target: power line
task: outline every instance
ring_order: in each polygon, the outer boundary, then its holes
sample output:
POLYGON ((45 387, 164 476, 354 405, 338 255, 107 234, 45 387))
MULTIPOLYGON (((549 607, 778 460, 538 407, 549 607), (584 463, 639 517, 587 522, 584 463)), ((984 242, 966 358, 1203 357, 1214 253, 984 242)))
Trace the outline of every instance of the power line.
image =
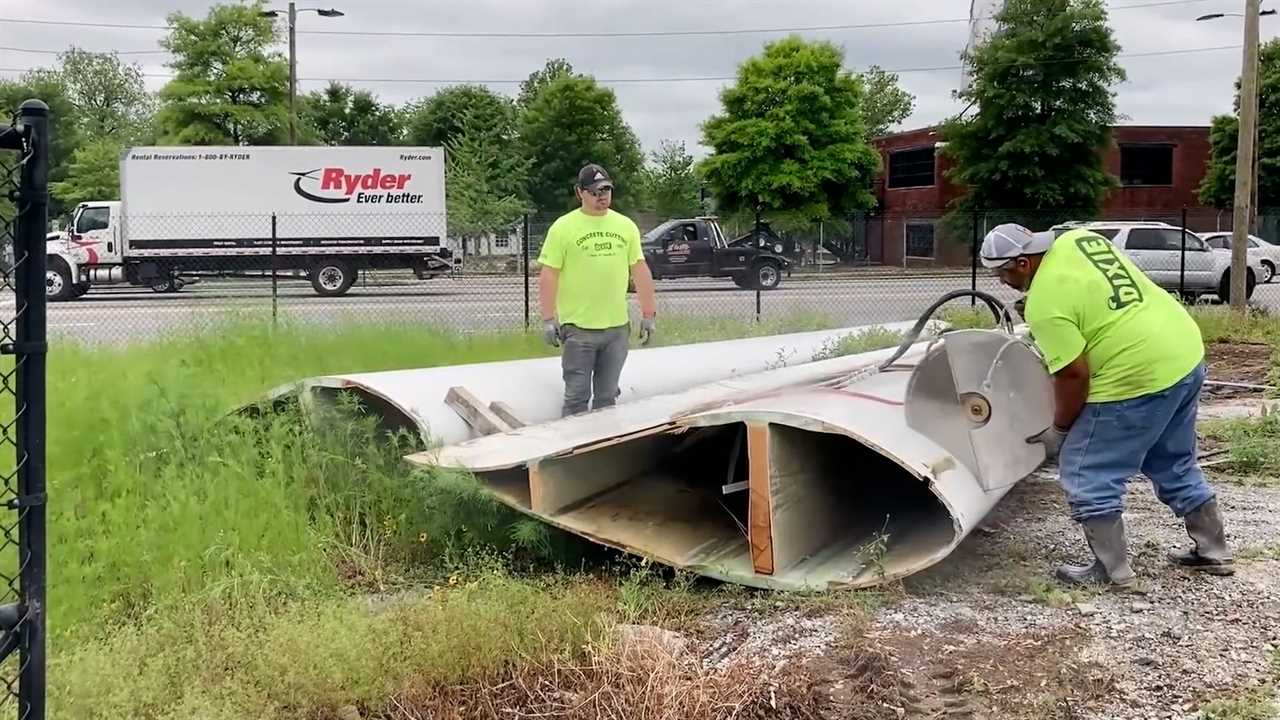
MULTIPOLYGON (((46 54, 59 55, 65 53, 69 48, 60 50, 46 49, 36 49, 9 47, 0 46, 0 51, 4 51, 37 54, 46 54)), ((136 55, 149 54, 164 54, 169 51, 162 50, 145 50, 123 51, 110 50, 104 51, 87 51, 96 54, 136 55)))
MULTIPOLYGON (((342 36, 443 38, 476 39, 484 38, 497 39, 535 38, 550 39, 685 37, 822 32, 845 30, 884 29, 966 23, 975 18, 964 17, 883 22, 786 27, 719 29, 606 32, 508 32, 484 31, 466 32, 444 31, 373 31, 351 30, 298 30, 297 34, 342 36)), ((138 30, 170 30, 172 26, 10 18, 0 18, 0 22, 29 24, 138 30)), ((1125 10, 1201 3, 1209 0, 1153 0, 1146 2, 1112 6, 1110 10, 1125 10)))
MULTIPOLYGON (((414 78, 382 78, 304 77, 300 81, 316 82, 374 83, 393 84, 397 83, 450 85, 457 84, 477 84, 486 85, 517 84, 524 82, 525 78, 511 79, 436 79, 414 78)), ((737 80, 737 75, 624 78, 596 78, 597 82, 608 85, 619 84, 707 82, 737 80)), ((1180 49, 1137 53, 1117 54, 1117 58, 1139 58, 1196 54, 1241 49, 1241 44, 1210 47, 1180 49)), ((963 65, 956 65, 912 67, 885 69, 889 73, 902 74, 953 71, 963 69, 963 65)), ((1040 61, 1007 63, 1006 66, 1059 64, 1092 59, 1092 56, 1075 56, 1040 61)), ((142 73, 143 77, 172 78, 174 73, 142 73)), ((24 72, 40 68, 0 68, 0 72, 24 72)))

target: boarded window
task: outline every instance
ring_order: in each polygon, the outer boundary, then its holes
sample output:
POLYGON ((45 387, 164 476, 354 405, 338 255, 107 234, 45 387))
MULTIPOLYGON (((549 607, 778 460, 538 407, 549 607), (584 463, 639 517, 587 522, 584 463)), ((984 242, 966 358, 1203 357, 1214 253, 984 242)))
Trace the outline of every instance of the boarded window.
POLYGON ((911 222, 906 225, 905 234, 905 256, 912 258, 922 258, 933 259, 935 255, 935 228, 932 223, 918 222, 911 222))
POLYGON ((1121 155, 1121 180, 1125 186, 1169 186, 1173 184, 1173 145, 1122 145, 1120 149, 1121 155))
POLYGON ((889 154, 889 165, 887 185, 889 189, 933 186, 935 182, 935 149, 931 146, 917 149, 896 151, 889 154))

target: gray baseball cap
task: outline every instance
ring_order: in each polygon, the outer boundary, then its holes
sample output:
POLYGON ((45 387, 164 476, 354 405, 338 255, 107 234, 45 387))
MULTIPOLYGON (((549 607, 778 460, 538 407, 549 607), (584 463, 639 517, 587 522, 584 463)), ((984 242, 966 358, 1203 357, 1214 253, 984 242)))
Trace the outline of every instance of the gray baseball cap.
POLYGON ((1049 250, 1055 239, 1052 231, 1035 233, 1020 225, 1013 223, 1005 223, 994 228, 985 236, 980 253, 981 263, 988 268, 995 268, 1021 256, 1043 254, 1049 250))

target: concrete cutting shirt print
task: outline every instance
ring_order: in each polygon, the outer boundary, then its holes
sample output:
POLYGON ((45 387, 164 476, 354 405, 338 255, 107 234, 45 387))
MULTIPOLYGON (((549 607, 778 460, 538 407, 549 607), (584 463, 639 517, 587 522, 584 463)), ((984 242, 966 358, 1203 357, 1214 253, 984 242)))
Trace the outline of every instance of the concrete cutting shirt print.
POLYGON ((585 329, 601 329, 621 327, 628 324, 627 291, 631 266, 642 260, 641 236, 637 225, 627 217, 611 210, 602 216, 591 216, 579 210, 562 216, 550 228, 538 259, 539 264, 560 270, 557 315, 561 324, 572 325, 585 329))

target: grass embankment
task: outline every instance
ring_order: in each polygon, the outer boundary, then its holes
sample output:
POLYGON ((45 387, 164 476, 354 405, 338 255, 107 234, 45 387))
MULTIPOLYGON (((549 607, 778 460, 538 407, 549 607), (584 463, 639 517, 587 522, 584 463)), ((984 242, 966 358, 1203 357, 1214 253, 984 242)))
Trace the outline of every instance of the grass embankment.
MULTIPOLYGON (((396 702, 429 707, 465 687, 480 688, 554 668, 595 668, 575 680, 586 690, 620 666, 605 640, 614 621, 678 623, 706 599, 683 584, 673 587, 649 570, 606 570, 599 562, 564 564, 595 552, 493 503, 466 477, 410 471, 399 461, 413 440, 380 436, 369 418, 304 426, 291 410, 256 420, 226 417, 226 410, 258 398, 269 388, 309 375, 498 360, 549 354, 536 337, 516 333, 464 336, 397 326, 269 330, 235 325, 215 333, 117 349, 56 347, 49 358, 49 408, 51 705, 58 718, 321 718, 360 713, 394 717, 396 702)), ((662 322, 659 339, 667 344, 831 326, 811 315, 773 324, 662 322)), ((833 354, 894 345, 897 334, 876 332, 838 344, 833 354)))

